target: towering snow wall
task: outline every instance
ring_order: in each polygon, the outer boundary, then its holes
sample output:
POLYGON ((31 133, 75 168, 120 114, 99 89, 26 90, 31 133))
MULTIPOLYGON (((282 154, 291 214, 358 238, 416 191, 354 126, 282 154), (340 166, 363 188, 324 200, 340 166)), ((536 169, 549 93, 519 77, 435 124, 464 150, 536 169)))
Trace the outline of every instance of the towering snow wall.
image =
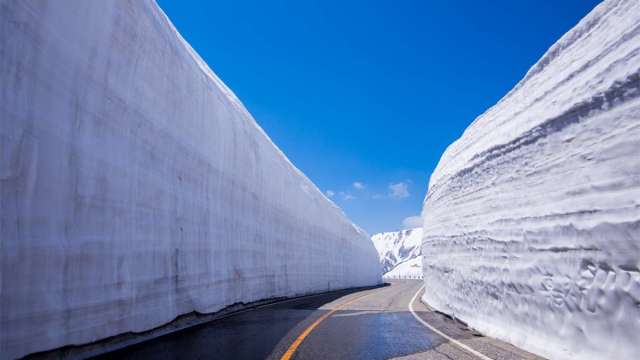
POLYGON ((426 291, 423 300, 442 311, 453 314, 479 330, 554 359, 637 359, 640 349, 640 168, 640 2, 636 0, 612 0, 600 4, 574 28, 561 38, 501 101, 475 120, 445 152, 431 178, 423 209, 424 225, 423 250, 426 291))
POLYGON ((79 1, 59 2, 49 1, 0 1, 0 358, 11 358, 68 344, 85 343, 124 332, 148 330, 191 311, 212 312, 234 303, 380 283, 380 269, 377 254, 367 235, 352 224, 277 148, 232 93, 185 42, 153 1, 79 1))

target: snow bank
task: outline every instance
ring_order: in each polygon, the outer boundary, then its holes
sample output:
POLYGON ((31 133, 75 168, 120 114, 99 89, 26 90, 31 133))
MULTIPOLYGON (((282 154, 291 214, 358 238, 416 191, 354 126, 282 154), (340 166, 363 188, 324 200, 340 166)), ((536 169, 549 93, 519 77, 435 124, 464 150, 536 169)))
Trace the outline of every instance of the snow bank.
POLYGON ((422 258, 419 254, 418 256, 402 262, 398 264, 392 269, 388 272, 383 275, 383 278, 390 279, 423 279, 422 268, 422 258))
POLYGON ((411 229, 394 232, 388 232, 376 234, 371 238, 378 252, 384 275, 384 277, 391 278, 422 278, 422 259, 420 249, 422 241, 422 228, 411 229))
POLYGON ((640 1, 625 0, 603 2, 557 42, 527 74, 523 80, 497 104, 473 122, 459 139, 447 149, 431 179, 423 210, 425 231, 423 244, 425 292, 423 300, 442 311, 453 314, 483 332, 555 359, 636 359, 640 351, 640 148, 640 1))
POLYGON ((85 343, 125 332, 146 330, 163 324, 186 312, 214 312, 234 303, 380 283, 378 256, 367 235, 356 227, 275 146, 233 94, 185 42, 153 1, 69 1, 61 3, 34 1, 0 1, 0 350, 3 359, 69 344, 85 343))

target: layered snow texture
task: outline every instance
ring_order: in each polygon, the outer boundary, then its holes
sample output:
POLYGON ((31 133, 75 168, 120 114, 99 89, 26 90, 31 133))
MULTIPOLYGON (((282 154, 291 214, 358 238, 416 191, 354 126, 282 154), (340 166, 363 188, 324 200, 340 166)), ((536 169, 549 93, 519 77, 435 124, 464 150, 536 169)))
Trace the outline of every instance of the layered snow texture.
POLYGON ((184 41, 154 1, 33 1, 0 1, 0 358, 11 358, 64 345, 85 343, 125 332, 146 330, 163 324, 186 312, 213 312, 235 303, 380 283, 380 270, 377 254, 367 235, 356 227, 278 150, 233 94, 184 41))
POLYGON ((445 152, 431 178, 423 211, 425 232, 423 245, 425 293, 423 300, 439 310, 452 314, 489 335, 501 338, 553 359, 637 359, 640 350, 640 165, 640 2, 635 0, 603 2, 557 42, 511 91, 497 104, 475 120, 445 152))
POLYGON ((388 232, 375 234, 371 238, 378 252, 384 275, 387 278, 422 278, 422 259, 420 250, 422 241, 422 228, 411 229, 394 232, 388 232))

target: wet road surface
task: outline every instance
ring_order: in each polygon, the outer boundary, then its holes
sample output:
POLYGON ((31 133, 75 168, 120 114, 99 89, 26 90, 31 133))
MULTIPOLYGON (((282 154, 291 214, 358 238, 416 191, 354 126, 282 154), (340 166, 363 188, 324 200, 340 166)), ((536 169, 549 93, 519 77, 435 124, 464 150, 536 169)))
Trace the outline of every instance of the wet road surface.
POLYGON ((104 355, 103 359, 354 359, 478 359, 541 359, 502 341, 485 337, 469 329, 461 323, 429 309, 419 301, 422 282, 414 280, 396 280, 389 286, 361 291, 343 291, 300 298, 270 305, 190 328, 104 355), (414 313, 408 308, 411 302, 414 313))

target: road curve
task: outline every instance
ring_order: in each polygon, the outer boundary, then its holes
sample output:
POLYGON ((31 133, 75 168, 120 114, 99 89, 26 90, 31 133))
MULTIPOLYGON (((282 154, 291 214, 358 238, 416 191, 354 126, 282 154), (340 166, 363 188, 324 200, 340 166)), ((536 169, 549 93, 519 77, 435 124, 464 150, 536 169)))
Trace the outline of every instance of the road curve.
POLYGON ((430 310, 419 301, 422 283, 418 281, 398 280, 385 287, 361 291, 342 291, 295 299, 270 305, 187 329, 101 356, 102 359, 272 359, 277 360, 300 359, 443 359, 541 359, 501 341, 485 337, 469 329, 461 323, 430 310))

